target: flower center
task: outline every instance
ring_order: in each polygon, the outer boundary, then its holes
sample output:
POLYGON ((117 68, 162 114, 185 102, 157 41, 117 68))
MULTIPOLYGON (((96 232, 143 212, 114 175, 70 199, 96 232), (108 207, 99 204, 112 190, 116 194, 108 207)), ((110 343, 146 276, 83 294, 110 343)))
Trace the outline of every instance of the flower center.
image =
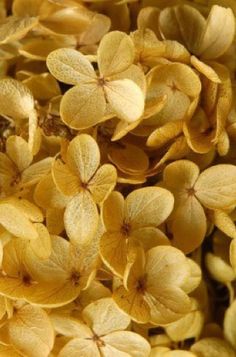
POLYGON ((192 187, 188 189, 187 188, 187 192, 189 196, 194 196, 196 192, 194 188, 192 187))
POLYGON ((130 224, 126 222, 125 221, 121 227, 121 231, 122 235, 127 236, 129 235, 131 228, 130 224))
POLYGON ((70 279, 72 283, 72 285, 77 286, 78 286, 80 281, 80 277, 81 277, 79 272, 73 271, 71 274, 70 279))
POLYGON ((142 276, 144 277, 140 277, 137 282, 136 288, 137 292, 142 293, 140 294, 144 294, 146 290, 146 276, 142 276))
POLYGON ((104 347, 105 345, 104 341, 103 341, 98 337, 100 336, 98 336, 95 334, 94 333, 93 340, 97 345, 99 347, 104 347))

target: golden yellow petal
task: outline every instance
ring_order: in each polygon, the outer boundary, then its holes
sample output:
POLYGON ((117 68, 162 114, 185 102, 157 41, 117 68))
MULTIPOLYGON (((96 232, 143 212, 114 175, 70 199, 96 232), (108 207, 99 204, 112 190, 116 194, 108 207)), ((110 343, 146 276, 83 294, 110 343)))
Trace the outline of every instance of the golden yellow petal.
POLYGON ((203 208, 199 202, 194 196, 191 196, 185 200, 181 201, 180 205, 174 214, 172 226, 173 239, 172 241, 173 245, 182 250, 186 254, 194 250, 200 246, 205 236, 207 227, 206 222, 206 217, 203 208))
POLYGON ((209 338, 205 338, 201 339, 195 343, 191 346, 191 351, 197 355, 201 355, 203 357, 219 357, 223 356, 228 357, 234 357, 235 353, 229 343, 222 339, 214 337, 207 337, 209 338))
POLYGON ((108 197, 105 201, 102 206, 102 217, 105 227, 108 231, 114 232, 119 231, 123 223, 124 217, 124 199, 121 193, 117 191, 113 191, 108 197))
POLYGON ((139 323, 146 323, 150 321, 150 310, 149 306, 145 300, 144 299, 143 294, 139 293, 136 289, 134 290, 127 290, 122 286, 117 289, 113 292, 113 297, 118 306, 125 312, 135 321, 139 323))
POLYGON ((37 17, 22 17, 9 16, 5 22, 6 23, 1 24, 0 31, 0 43, 7 43, 13 41, 22 39, 28 32, 38 24, 38 20, 37 17))

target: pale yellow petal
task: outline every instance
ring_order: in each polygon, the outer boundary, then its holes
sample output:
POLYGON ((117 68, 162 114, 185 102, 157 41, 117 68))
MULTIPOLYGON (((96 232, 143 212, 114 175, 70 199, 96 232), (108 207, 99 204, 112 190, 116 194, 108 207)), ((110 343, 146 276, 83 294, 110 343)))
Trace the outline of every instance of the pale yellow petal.
POLYGON ((94 174, 98 168, 100 161, 100 155, 99 148, 96 142, 92 136, 85 134, 81 134, 74 138, 69 144, 66 156, 66 161, 68 166, 72 172, 78 176, 82 183, 86 184, 91 178, 94 174))
POLYGON ((96 124, 101 121, 105 113, 106 103, 102 87, 95 83, 82 83, 68 90, 64 95, 61 102, 60 111, 62 118, 65 124, 74 129, 84 129, 92 126, 96 124))
POLYGON ((111 333, 115 331, 124 330, 127 328, 130 322, 130 318, 124 313, 119 309, 112 298, 109 297, 107 298, 100 299, 90 304, 83 310, 82 314, 83 318, 86 322, 92 329, 97 335, 106 335, 111 333))
POLYGON ((117 31, 113 31, 105 35, 101 41, 98 50, 98 66, 101 74, 105 77, 113 75, 122 72, 128 68, 132 64, 134 60, 134 46, 132 41, 128 35, 122 32, 117 31))
POLYGON ((64 164, 62 160, 58 158, 59 159, 56 158, 53 163, 52 168, 52 176, 57 189, 58 189, 61 194, 68 196, 73 196, 79 192, 81 185, 80 187, 80 182, 79 177, 72 172, 71 171, 66 164, 64 164))
POLYGON ((121 193, 117 191, 111 193, 105 201, 102 206, 102 218, 106 229, 112 232, 114 232, 119 231, 123 223, 124 217, 124 199, 121 193))
POLYGON ((5 23, 1 24, 0 31, 0 43, 6 43, 21 39, 33 28, 38 24, 38 19, 35 17, 28 17, 30 16, 21 17, 9 16, 5 23))
POLYGON ((93 200, 90 194, 86 191, 82 191, 71 199, 67 206, 65 211, 64 218, 65 229, 71 241, 75 244, 85 244, 89 242, 94 236, 98 225, 98 213, 96 205, 93 200))
POLYGON ((85 82, 90 80, 96 76, 95 72, 91 64, 87 58, 82 54, 78 51, 68 48, 62 48, 51 52, 47 58, 47 65, 51 74, 55 77, 60 81, 69 84, 77 84, 81 82, 85 82))
POLYGON ((37 239, 38 235, 38 234, 34 226, 27 217, 23 214, 21 210, 18 209, 12 205, 7 203, 6 204, 2 203, 0 205, 0 224, 4 226, 4 228, 17 237, 29 240, 30 239, 37 239))
POLYGON ((22 174, 22 179, 21 183, 26 186, 30 186, 35 184, 39 182, 39 180, 50 173, 51 167, 53 162, 53 158, 52 157, 48 157, 46 158, 41 160, 35 163, 34 163, 24 170, 22 174))
POLYGON ((234 38, 235 32, 235 18, 233 12, 230 8, 226 8, 215 5, 211 9, 206 24, 206 26, 203 37, 201 39, 200 45, 198 51, 202 58, 207 59, 214 59, 219 57, 225 53, 232 43, 234 38))
POLYGON ((60 352, 58 356, 59 357, 69 357, 67 356, 74 357, 78 357, 78 353, 82 354, 83 357, 100 357, 101 355, 98 348, 95 343, 91 340, 87 340, 79 338, 74 338, 76 339, 73 339, 64 346, 60 352))
POLYGON ((53 328, 47 313, 40 308, 28 305, 26 305, 18 310, 16 314, 10 321, 8 328, 9 338, 13 346, 23 354, 31 355, 33 357, 38 357, 39 355, 43 357, 47 357, 52 349, 54 341, 54 333, 53 328))
POLYGON ((112 165, 108 164, 104 164, 98 169, 96 173, 89 182, 89 184, 88 188, 93 198, 96 203, 102 203, 108 196, 114 188, 116 184, 117 177, 117 173, 115 167, 112 165))
POLYGON ((136 229, 141 227, 156 226, 160 225, 170 214, 173 208, 174 203, 174 199, 172 194, 167 190, 162 188, 156 187, 146 187, 135 190, 127 196, 125 203, 125 217, 128 223, 130 223, 132 229, 136 229))
MULTIPOLYGON (((107 335, 102 339, 105 343, 119 351, 124 352, 124 353, 133 357, 144 357, 149 356, 150 352, 151 349, 149 344, 146 339, 138 334, 130 331, 119 331, 115 332, 114 332, 107 335)), ((103 351, 103 348, 100 349, 103 351)), ((116 355, 119 356, 119 353, 116 355)), ((109 356, 109 354, 106 355, 109 356)))
POLYGON ((236 173, 236 166, 228 164, 222 164, 213 166, 207 169, 201 173, 197 181, 195 186, 196 196, 200 201, 203 205, 209 208, 218 209, 224 208, 236 203, 236 179, 235 181, 236 173))
POLYGON ((115 113, 117 117, 128 122, 133 122, 137 120, 142 116, 144 109, 144 96, 142 90, 132 81, 128 79, 121 79, 123 80, 118 80, 107 82, 104 88, 105 94, 108 102, 115 113))
POLYGON ((190 350, 197 355, 199 355, 202 357, 219 357, 223 356, 228 357, 234 357, 235 353, 229 343, 222 339, 214 337, 207 337, 209 338, 204 338, 198 341, 192 345, 190 350))
POLYGON ((22 138, 19 136, 13 135, 8 138, 8 139, 6 143, 6 152, 7 154, 16 165, 18 168, 20 172, 21 172, 29 166, 33 159, 33 156, 30 150, 27 142, 22 138))

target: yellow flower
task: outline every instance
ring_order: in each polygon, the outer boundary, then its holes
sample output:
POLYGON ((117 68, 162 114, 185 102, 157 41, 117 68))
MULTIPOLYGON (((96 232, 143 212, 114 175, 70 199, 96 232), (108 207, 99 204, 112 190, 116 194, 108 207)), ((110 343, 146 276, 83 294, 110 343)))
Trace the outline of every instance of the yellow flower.
POLYGON ((129 324, 130 318, 119 309, 111 298, 102 298, 88 305, 82 312, 82 321, 71 317, 64 317, 60 315, 52 314, 51 317, 57 333, 64 335, 70 338, 69 342, 63 347, 58 356, 63 357, 69 356, 74 357, 78 356, 83 350, 83 356, 86 357, 92 356, 96 357, 105 356, 109 357, 123 355, 132 356, 147 357, 150 352, 150 348, 149 344, 142 336, 130 331, 125 331, 129 324))
POLYGON ((132 255, 133 249, 139 242, 147 249, 162 244, 169 244, 167 237, 157 227, 165 221, 173 209, 174 201, 172 194, 168 191, 162 188, 152 187, 147 187, 135 190, 124 199, 121 193, 117 192, 112 192, 103 205, 102 212, 102 216, 106 231, 103 235, 100 242, 100 250, 101 256, 106 265, 116 274, 122 277, 125 271, 126 266, 129 260, 129 255, 132 255))
POLYGON ((99 216, 96 204, 102 203, 113 189, 116 183, 116 172, 115 167, 109 164, 105 164, 99 167, 100 163, 100 155, 99 148, 95 140, 90 136, 86 134, 80 134, 70 142, 66 155, 65 163, 58 157, 54 162, 52 170, 53 178, 58 189, 63 194, 71 197, 66 207, 64 217, 64 222, 66 231, 71 241, 75 243, 85 243, 92 239, 97 229, 99 216))
POLYGON ((204 208, 215 210, 219 209, 223 210, 236 203, 236 184, 235 180, 236 170, 236 166, 224 164, 212 166, 205 170, 200 174, 198 166, 193 162, 186 160, 180 160, 168 165, 164 171, 163 176, 163 180, 164 186, 174 194, 175 200, 175 207, 172 215, 171 230, 173 234, 173 244, 186 253, 188 253, 200 246, 206 234, 207 226, 206 214, 204 208))
POLYGON ((125 286, 119 286, 114 292, 113 297, 120 308, 126 312, 135 321, 142 323, 150 322, 157 325, 163 325, 168 324, 179 319, 191 310, 191 303, 187 294, 183 291, 182 286, 189 276, 189 266, 186 258, 183 253, 174 247, 166 246, 158 246, 149 250, 145 255, 141 249, 135 261, 129 269, 125 282, 125 286))
POLYGON ((144 108, 144 94, 140 87, 135 83, 135 76, 132 74, 129 80, 129 69, 133 63, 134 57, 134 46, 129 36, 124 33, 118 31, 114 31, 104 36, 100 43, 97 53, 97 59, 99 71, 99 75, 97 75, 92 65, 86 57, 78 51, 71 49, 61 49, 51 52, 47 59, 47 65, 51 73, 60 81, 75 86, 67 91, 63 97, 60 110, 63 121, 70 127, 76 129, 82 129, 90 127, 105 119, 105 115, 107 108, 119 118, 129 122, 137 121, 142 115, 144 108), (126 76, 126 69, 128 72, 126 76))

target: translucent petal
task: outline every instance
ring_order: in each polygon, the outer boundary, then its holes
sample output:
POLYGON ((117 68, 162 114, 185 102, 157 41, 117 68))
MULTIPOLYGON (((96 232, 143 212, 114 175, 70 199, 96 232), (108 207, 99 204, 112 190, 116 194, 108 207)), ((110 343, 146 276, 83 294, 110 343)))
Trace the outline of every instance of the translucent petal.
POLYGON ((100 155, 99 148, 96 142, 92 136, 85 134, 81 134, 74 138, 70 143, 68 147, 66 158, 67 164, 71 171, 79 177, 82 183, 87 183, 95 173, 98 168, 100 161, 100 155))
POLYGON ((93 200, 90 194, 86 191, 82 191, 82 192, 73 197, 67 206, 65 211, 64 218, 64 222, 66 231, 71 241, 75 244, 86 244, 93 238, 97 228, 98 224, 98 213, 96 205, 93 200))

